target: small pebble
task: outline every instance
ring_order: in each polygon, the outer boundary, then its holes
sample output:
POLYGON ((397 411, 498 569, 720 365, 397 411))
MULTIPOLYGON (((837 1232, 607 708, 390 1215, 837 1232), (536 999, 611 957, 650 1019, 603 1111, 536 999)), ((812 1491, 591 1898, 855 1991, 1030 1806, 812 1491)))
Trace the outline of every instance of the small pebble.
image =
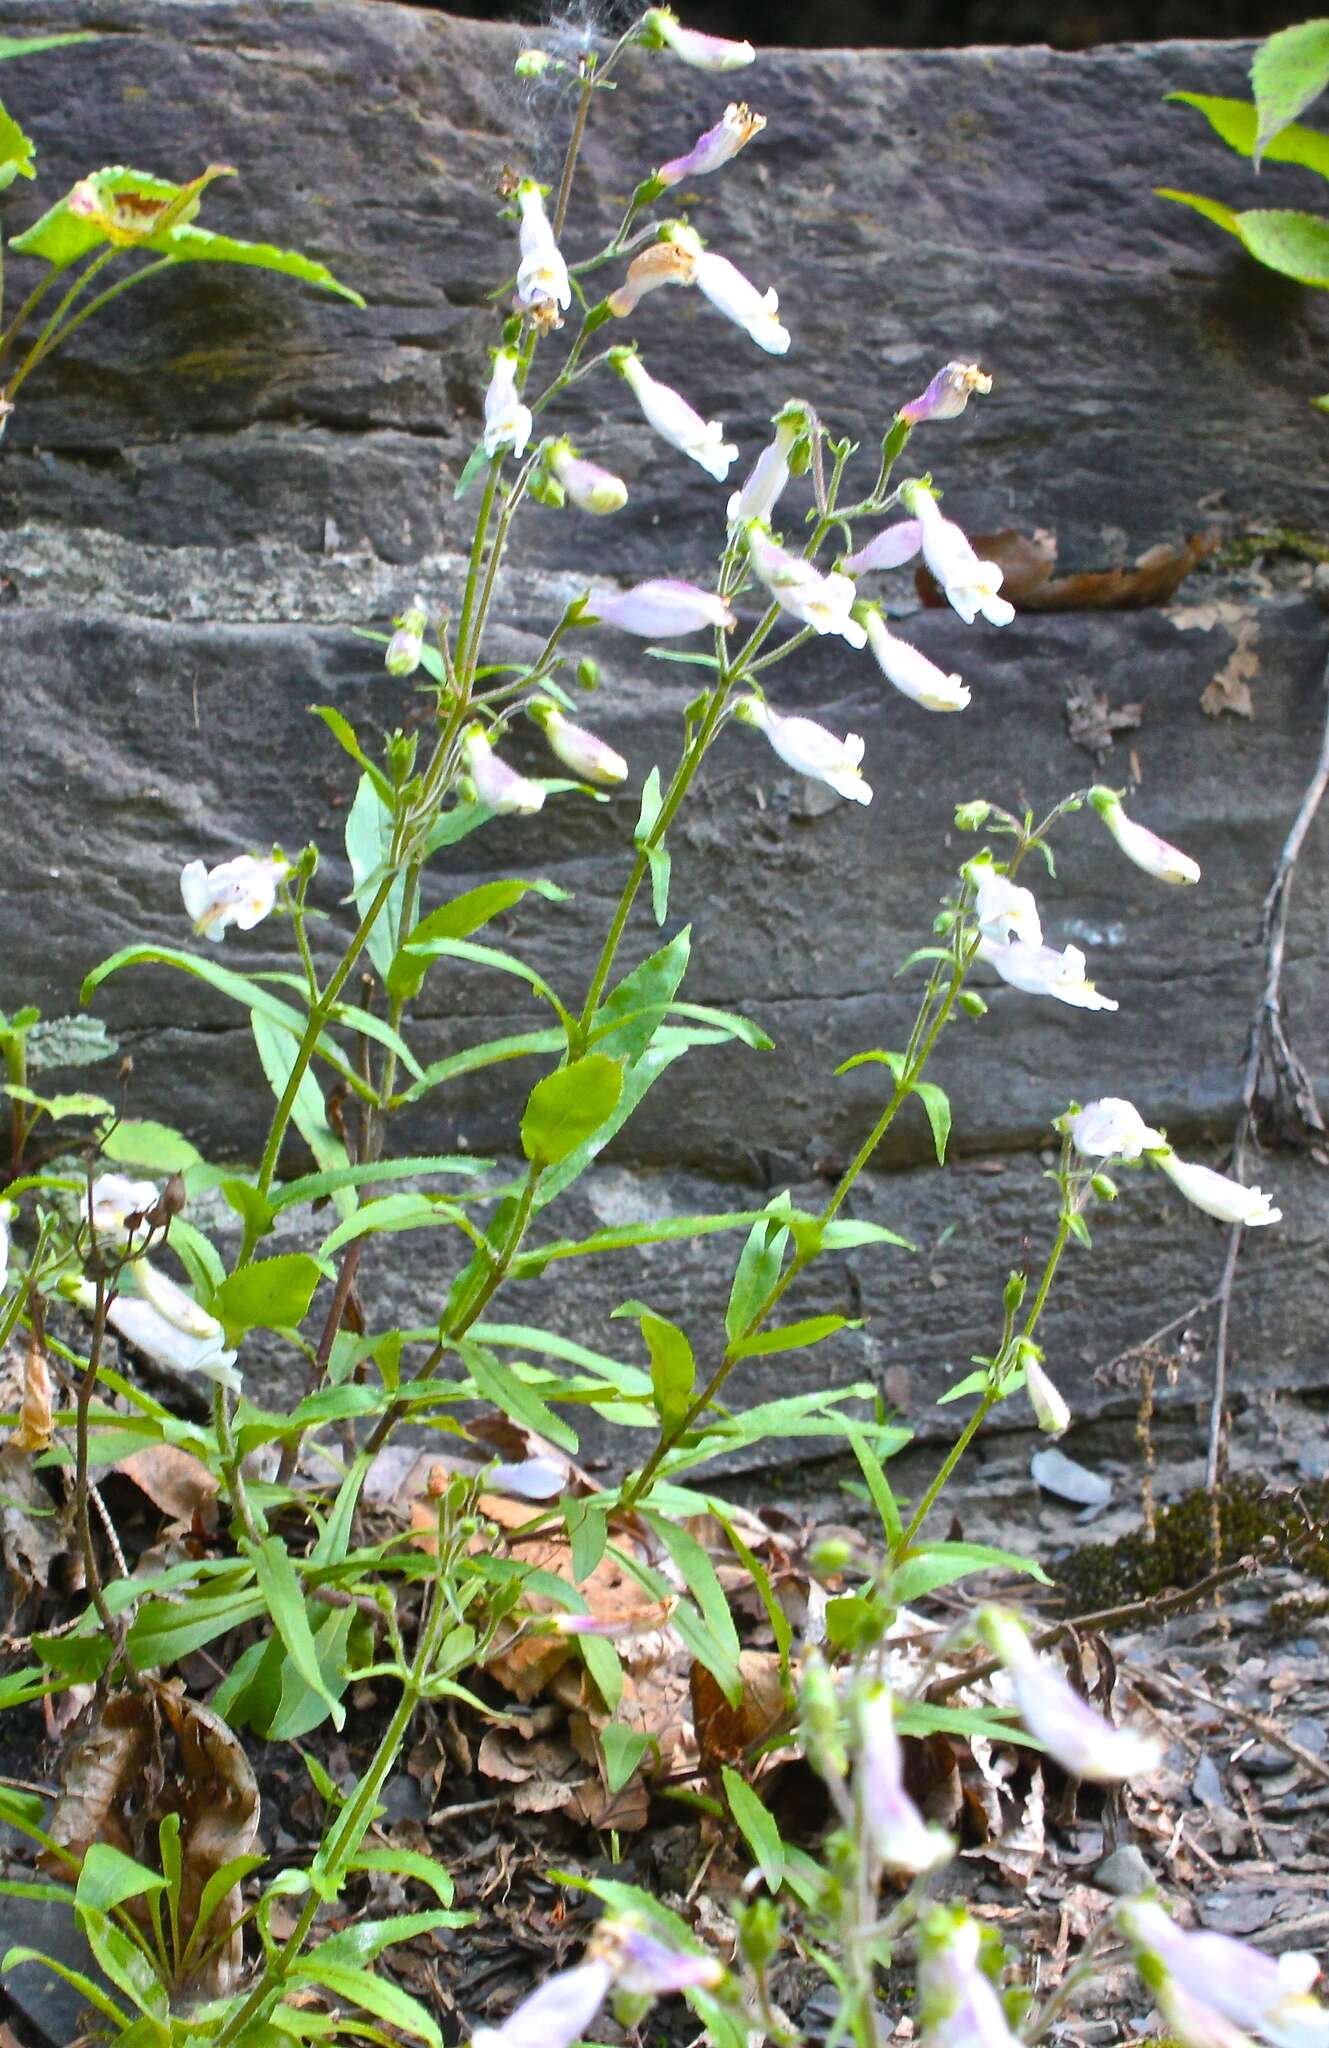
POLYGON ((1123 1844, 1117 1848, 1094 1869, 1091 1880, 1098 1888, 1118 1896, 1132 1896, 1150 1888, 1154 1881, 1153 1874, 1141 1851, 1133 1844, 1123 1844))

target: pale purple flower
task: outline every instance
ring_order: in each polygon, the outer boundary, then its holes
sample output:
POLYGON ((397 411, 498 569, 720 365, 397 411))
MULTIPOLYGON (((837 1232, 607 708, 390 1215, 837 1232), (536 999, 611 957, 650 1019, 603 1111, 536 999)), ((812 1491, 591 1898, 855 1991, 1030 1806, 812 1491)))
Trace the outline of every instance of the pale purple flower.
POLYGON ((1103 786, 1096 786, 1089 791, 1089 801, 1126 857, 1153 878, 1172 885, 1197 884, 1202 874, 1199 865, 1189 856, 1125 814, 1119 793, 1103 786))
POLYGON ((635 256, 629 264, 623 283, 608 296, 606 304, 615 318, 625 318, 635 310, 642 298, 662 287, 673 284, 688 286, 695 282, 697 257, 701 248, 700 239, 689 230, 678 227, 670 238, 658 241, 635 256))
POLYGON ((1120 1098, 1102 1098, 1090 1103, 1066 1119, 1065 1127, 1077 1151, 1087 1158, 1119 1159, 1128 1164, 1137 1162, 1143 1152, 1162 1147, 1165 1142, 1160 1132, 1146 1125, 1133 1103, 1120 1098))
POLYGON ((649 639, 681 636, 708 628, 732 629, 737 621, 723 598, 680 579, 649 579, 622 593, 592 593, 587 612, 601 622, 649 639))
POLYGON ((553 704, 539 704, 532 707, 532 712, 542 727, 547 742, 555 756, 575 775, 585 781, 605 785, 617 785, 626 780, 629 772, 628 763, 620 754, 597 736, 572 722, 553 704))
POLYGON ((554 1459, 537 1455, 518 1462, 501 1462, 488 1468, 483 1476, 486 1489, 527 1500, 543 1500, 559 1495, 567 1481, 567 1468, 554 1459))
POLYGON ((711 173, 731 160, 758 133, 767 125, 764 116, 753 113, 745 103, 729 103, 720 121, 702 135, 687 154, 668 161, 657 169, 655 176, 667 188, 688 179, 711 173))
POLYGON ((704 249, 695 259, 694 281, 697 287, 720 312, 740 327, 767 353, 780 356, 789 350, 791 336, 777 318, 779 301, 773 288, 761 293, 727 258, 704 249))
POLYGON ((1019 2048, 1008 2023, 999 1993, 979 1964, 980 1940, 978 1927, 960 1911, 936 1906, 928 1914, 923 1924, 918 1976, 921 2035, 930 2048, 1019 2048))
POLYGON ((148 1228, 140 1219, 156 1208, 161 1193, 155 1183, 144 1180, 137 1181, 116 1173, 107 1173, 94 1178, 91 1189, 90 1217, 92 1232, 100 1240, 123 1244, 132 1236, 140 1236, 148 1228))
POLYGON ((871 802, 872 790, 860 772, 865 743, 858 734, 849 734, 842 740, 816 722, 802 717, 779 715, 756 696, 739 699, 733 709, 734 718, 763 732, 779 758, 797 772, 825 784, 845 799, 865 805, 871 802))
POLYGON ((820 572, 811 562, 780 547, 759 523, 753 522, 745 530, 745 542, 752 567, 779 607, 821 635, 837 634, 857 649, 866 646, 867 631, 852 614, 857 592, 851 579, 841 574, 820 572))
POLYGON ((491 377, 484 401, 484 426, 482 443, 485 455, 491 459, 507 446, 518 458, 524 453, 533 428, 533 419, 529 408, 522 401, 515 381, 520 358, 515 350, 503 348, 494 352, 491 377))
POLYGON ((944 516, 929 489, 912 482, 901 487, 901 501, 922 527, 921 544, 926 565, 954 610, 970 625, 979 613, 995 625, 1007 625, 1014 617, 1014 606, 998 595, 1004 577, 998 564, 980 559, 964 532, 944 516))
POLYGON ((1033 948, 1042 946, 1041 920, 1034 897, 1027 888, 1016 884, 985 860, 972 862, 965 871, 975 886, 974 912, 982 938, 998 945, 1017 938, 1033 948))
POLYGON ((1255 1228, 1280 1221, 1282 1212, 1272 1205, 1272 1197, 1255 1187, 1249 1187, 1208 1167, 1181 1159, 1169 1145, 1150 1154, 1151 1162, 1161 1169, 1190 1203, 1221 1222, 1255 1228))
POLYGON ((718 1958, 694 1952, 684 1952, 667 1946, 634 1916, 622 1915, 602 1920, 591 1943, 596 1953, 604 1955, 614 1968, 615 1987, 633 1996, 657 1997, 696 1988, 714 1988, 726 1974, 718 1958))
POLYGON ((694 461, 718 481, 723 482, 738 454, 737 445, 724 442, 724 427, 719 421, 704 421, 678 392, 653 378, 637 356, 627 351, 614 351, 611 360, 634 392, 646 421, 670 445, 694 461))
POLYGON ((666 47, 682 61, 694 68, 712 72, 723 72, 744 67, 755 61, 756 52, 751 44, 717 37, 684 27, 667 5, 648 9, 642 20, 643 31, 655 47, 666 47))
POLYGON ((562 487, 568 500, 579 510, 599 516, 615 513, 626 504, 628 497, 627 485, 620 478, 600 466, 577 455, 565 438, 557 442, 548 450, 547 459, 549 469, 562 487))
POLYGON ((951 361, 936 373, 922 394, 899 409, 898 417, 913 427, 929 421, 950 419, 963 413, 972 394, 989 394, 993 380, 975 364, 951 361))
POLYGON ((530 311, 551 304, 565 310, 571 303, 571 286, 565 262, 557 247, 552 227, 545 213, 541 189, 535 181, 527 179, 519 185, 517 195, 521 215, 519 232, 520 254, 516 293, 519 304, 530 311))
POLYGON ((1244 1943, 1214 1931, 1189 1932, 1179 1927, 1154 1898, 1122 1899, 1115 1908, 1116 1922, 1134 1949, 1142 1971, 1165 2016, 1191 2048, 1227 2047, 1222 2025, 1259 2035, 1274 2048, 1326 2048, 1329 2043, 1329 2011, 1310 1993, 1321 1972, 1313 1954, 1292 1950, 1273 1958, 1244 1943))
POLYGON ((972 695, 957 673, 947 674, 911 644, 895 637, 889 630, 879 610, 873 606, 861 608, 857 614, 866 630, 868 644, 884 676, 895 688, 925 709, 934 712, 953 712, 968 708, 972 695))
POLYGON ((809 431, 810 423, 807 407, 791 401, 775 418, 776 438, 762 450, 741 489, 732 495, 727 505, 727 518, 731 524, 743 524, 752 519, 766 522, 790 478, 790 454, 800 436, 809 431))
POLYGON ((928 1824, 904 1787, 902 1750, 896 1730, 892 1697, 884 1688, 876 1688, 859 1707, 859 1741, 855 1786, 869 1846, 876 1860, 886 1868, 920 1875, 950 1860, 954 1844, 942 1829, 928 1824))
POLYGON ((1061 950, 1016 939, 1003 943, 981 937, 976 956, 993 967, 1005 982, 1027 994, 1047 995, 1070 1006, 1090 1010, 1117 1010, 1118 1002, 1101 994, 1085 975, 1085 954, 1072 945, 1061 950))
POLYGON ((545 792, 540 785, 522 776, 498 758, 482 726, 472 725, 463 737, 461 752, 464 764, 479 801, 497 813, 530 815, 539 811, 544 804, 545 792))
POLYGON ((428 613, 423 598, 417 594, 408 608, 400 617, 385 653, 385 666, 392 675, 405 678, 415 672, 422 658, 424 637, 428 624, 428 613))
POLYGON ((901 566, 919 552, 922 545, 922 524, 918 518, 907 518, 884 528, 860 549, 844 559, 841 565, 845 572, 855 576, 874 570, 889 569, 901 566))
POLYGON ((614 1981, 610 1962, 596 1958, 554 1975, 521 2003, 499 2027, 477 2027, 471 2038, 471 2048, 572 2048, 590 2026, 614 1981))
POLYGON ((1161 1756, 1154 1739, 1133 1728, 1115 1726, 1085 1702, 1051 1663, 1040 1657, 1014 1615, 997 1608, 986 1608, 979 1616, 979 1629, 1010 1675, 1022 1722, 1069 1774, 1084 1781, 1108 1783, 1130 1780, 1154 1771, 1161 1756))
POLYGON ((242 855, 209 870, 200 859, 188 863, 180 873, 181 898, 197 933, 219 943, 232 923, 240 930, 249 930, 273 911, 277 882, 287 869, 284 861, 242 855))

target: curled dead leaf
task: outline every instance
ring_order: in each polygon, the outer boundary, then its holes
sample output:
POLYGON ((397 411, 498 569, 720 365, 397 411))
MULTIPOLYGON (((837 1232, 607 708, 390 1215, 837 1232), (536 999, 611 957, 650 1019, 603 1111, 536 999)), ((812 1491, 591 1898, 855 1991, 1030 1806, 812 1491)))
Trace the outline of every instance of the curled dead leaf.
POLYGON ((117 1461, 113 1469, 129 1478, 158 1509, 174 1521, 189 1524, 216 1494, 218 1482, 199 1459, 175 1445, 161 1443, 147 1446, 117 1461))
MULTIPOLYGON (((1132 566, 1054 575, 1058 547, 1054 533, 1042 528, 1029 535, 1010 529, 970 537, 979 557, 996 562, 1003 572, 1002 594, 1020 611, 1141 609, 1166 603, 1197 564, 1215 552, 1219 541, 1216 533, 1195 534, 1179 545, 1160 543, 1142 553, 1132 566)), ((920 566, 914 577, 920 598, 929 607, 943 606, 947 600, 928 571, 920 566)))
POLYGON ((9 1439, 18 1450, 38 1453, 49 1448, 53 1437, 52 1386, 40 1325, 35 1321, 25 1355, 19 1420, 9 1439))
POLYGON ((789 1711, 777 1653, 764 1651, 743 1651, 738 1659, 743 1691, 737 1706, 731 1706, 713 1676, 700 1663, 692 1665, 690 1685, 697 1742, 702 1765, 708 1769, 739 1762, 773 1733, 789 1711))

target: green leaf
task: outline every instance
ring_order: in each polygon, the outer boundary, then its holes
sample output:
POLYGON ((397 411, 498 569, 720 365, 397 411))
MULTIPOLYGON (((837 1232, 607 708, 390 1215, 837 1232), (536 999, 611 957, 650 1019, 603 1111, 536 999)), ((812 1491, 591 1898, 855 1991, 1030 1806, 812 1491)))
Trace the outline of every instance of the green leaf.
POLYGON ((291 1971, 290 1981, 317 1983, 338 1998, 347 2000, 414 2038, 425 2041, 432 2048, 443 2048, 442 2036, 436 2024, 423 2007, 393 1981, 367 1969, 321 1959, 317 1949, 291 1971))
POLYGON ((19 175, 32 180, 36 175, 34 165, 35 145, 0 103, 0 191, 5 190, 19 175))
POLYGON ((478 886, 429 913, 417 923, 393 961, 387 977, 389 992, 412 1000, 419 993, 434 954, 429 948, 434 941, 465 939, 533 891, 554 902, 569 900, 569 893, 548 880, 511 878, 478 886))
POLYGON ((898 1506, 880 1460, 869 1444, 862 1430, 851 1421, 846 1421, 846 1434, 858 1462, 880 1520, 885 1538, 892 1549, 899 1544, 903 1534, 903 1525, 898 1506))
MULTIPOLYGON (((347 754, 362 768, 385 805, 390 803, 392 796, 392 785, 387 776, 365 754, 355 730, 348 719, 333 706, 311 705, 309 710, 322 720, 347 754)), ((386 636, 370 636, 386 644, 386 636)))
POLYGON ((998 1569, 1011 1570, 1030 1576, 1043 1585, 1052 1583, 1045 1572, 1035 1561, 1013 1552, 981 1544, 960 1542, 943 1542, 930 1545, 905 1558, 892 1575, 889 1588, 891 1600, 904 1605, 940 1587, 975 1573, 998 1569))
POLYGON ((1184 205, 1196 211, 1226 231, 1240 238, 1237 215, 1234 210, 1216 201, 1172 188, 1154 188, 1156 196, 1184 205))
MULTIPOLYGON (((368 773, 362 775, 345 826, 344 839, 351 868, 353 900, 360 915, 364 917, 378 889, 391 854, 394 831, 393 817, 376 784, 376 778, 368 773)), ((369 956, 379 976, 386 981, 400 944, 400 923, 406 883, 405 873, 399 873, 366 942, 369 956)))
POLYGON ((730 1352, 735 1360, 769 1355, 809 1347, 847 1327, 858 1328, 862 1326, 861 1319, 850 1319, 838 1314, 825 1314, 800 1320, 787 1326, 756 1333, 731 1345, 730 1352))
POLYGON ((339 1732, 345 1724, 345 1711, 329 1688, 321 1671, 318 1648, 310 1625, 301 1581, 280 1537, 271 1534, 259 1546, 246 1546, 253 1560, 258 1585, 265 1606, 297 1672, 311 1690, 324 1701, 339 1732))
POLYGON ((265 1610, 262 1595, 252 1586, 240 1591, 214 1596, 191 1595, 187 1605, 162 1599, 146 1601, 139 1609, 128 1633, 128 1647, 136 1663, 144 1668, 171 1664, 193 1653, 226 1632, 260 1615, 265 1610))
POLYGON ((79 1875, 75 1896, 78 1904, 106 1911, 129 1899, 165 1890, 165 1878, 109 1844, 95 1842, 87 1849, 79 1875))
POLYGON ((1247 210, 1236 216, 1236 230, 1248 252, 1269 269, 1308 285, 1329 289, 1329 218, 1293 210, 1247 210))
POLYGON ((34 36, 27 38, 0 37, 0 61, 37 53, 64 45, 100 39, 98 32, 85 30, 81 31, 34 36))
POLYGON ((550 1408, 514 1369, 478 1343, 463 1339, 457 1347, 481 1396, 492 1402, 505 1414, 575 1455, 579 1447, 578 1437, 568 1424, 550 1408))
POLYGON ((652 841, 651 835, 662 808, 661 778, 658 767, 652 767, 643 786, 639 817, 634 833, 634 841, 646 854, 651 878, 653 909, 657 925, 663 925, 667 913, 671 863, 670 856, 662 841, 652 841))
POLYGON ((560 1241, 540 1247, 515 1259, 509 1269, 514 1278, 538 1273, 551 1261, 625 1249, 649 1243, 683 1241, 731 1229, 748 1227, 754 1219, 754 1211, 743 1211, 728 1214, 662 1218, 658 1220, 607 1228, 579 1241, 560 1241))
MULTIPOLYGON (((677 1588, 661 1573, 631 1553, 611 1544, 608 1553, 655 1601, 677 1601, 671 1617, 672 1624, 693 1656, 712 1674, 731 1705, 737 1705, 742 1695, 742 1678, 737 1658, 737 1648, 732 1650, 707 1627, 695 1607, 687 1600, 677 1600, 677 1588)), ((730 1619, 728 1635, 734 1634, 730 1619)))
POLYGON ((969 1373, 936 1398, 937 1405, 944 1405, 974 1393, 980 1393, 988 1389, 990 1374, 986 1366, 969 1373))
POLYGON ((5 1975, 24 1962, 37 1962, 53 1972, 72 1987, 91 2006, 117 2027, 121 2035, 127 2034, 130 2024, 129 2018, 91 1977, 29 1947, 13 1946, 0 1959, 0 1975, 5 1975))
POLYGON ((704 1005, 688 1003, 671 1003, 668 1007, 668 1014, 712 1025, 726 1036, 738 1039, 754 1050, 774 1050, 774 1040, 760 1027, 741 1015, 704 1005))
POLYGON ((764 1214, 752 1227, 736 1267, 725 1318, 726 1335, 731 1343, 739 1339, 779 1279, 789 1235, 787 1221, 791 1206, 789 1195, 785 1192, 773 1199, 764 1214))
POLYGON ((454 488, 454 501, 459 501, 469 490, 482 473, 495 458, 488 455, 482 442, 475 446, 468 457, 454 488))
POLYGON ((777 1824, 758 1796, 735 1770, 726 1764, 722 1769, 723 1781, 731 1813, 761 1870, 771 1892, 778 1891, 784 1879, 784 1849, 777 1824))
POLYGON ((601 1052, 635 1061, 647 1050, 666 1017, 684 977, 690 956, 691 931, 687 926, 667 944, 627 974, 595 1012, 590 1035, 591 1043, 601 1052))
POLYGON ((545 1077, 531 1092, 521 1121, 521 1142, 526 1159, 541 1167, 557 1165, 601 1129, 614 1110, 623 1091, 623 1063, 602 1053, 589 1053, 584 1058, 545 1077))
MULTIPOLYGON (((123 949, 98 965, 85 979, 80 989, 80 1001, 85 1005, 110 975, 130 966, 157 964, 167 965, 205 981, 219 993, 300 1039, 306 1026, 305 1014, 273 995, 257 981, 229 970, 213 959, 167 947, 140 945, 123 949)), ((325 1035, 319 1039, 318 1053, 332 1064, 345 1079, 354 1073, 334 1042, 325 1035)))
POLYGON ((947 1145, 951 1129, 951 1109, 947 1093, 938 1085, 921 1080, 915 1082, 911 1091, 922 1102, 931 1128, 938 1165, 944 1165, 947 1145))
POLYGON ((646 1093, 675 1060, 687 1050, 690 1040, 667 1027, 662 1029, 645 1053, 628 1066, 616 1108, 603 1124, 555 1168, 542 1176, 534 1205, 538 1212, 570 1185, 603 1150, 628 1120, 646 1093))
MULTIPOLYGON (((451 1874, 443 1865, 424 1853, 403 1848, 394 1847, 385 1849, 360 1849, 347 1865, 348 1871, 371 1871, 412 1878, 428 1886, 445 1907, 451 1906, 454 1895, 454 1886, 451 1874)), ((467 1914, 463 1917, 469 1922, 475 1916, 467 1914)))
POLYGON ((651 1377, 656 1409, 665 1430, 671 1430, 679 1424, 687 1413, 695 1383, 695 1360, 692 1347, 685 1333, 673 1323, 648 1311, 643 1311, 639 1319, 641 1331, 651 1356, 651 1377))
POLYGON ((253 1328, 263 1327, 279 1331, 297 1328, 307 1313, 322 1271, 317 1260, 307 1253, 289 1253, 254 1262, 230 1275, 215 1294, 208 1308, 225 1326, 228 1343, 233 1343, 253 1328))
POLYGON ((424 1155, 349 1165, 284 1183, 271 1191, 271 1207, 275 1213, 301 1202, 313 1202, 344 1188, 362 1186, 395 1179, 414 1179, 440 1175, 473 1176, 487 1170, 494 1163, 474 1154, 424 1155))
POLYGON ((706 1549, 692 1533, 668 1517, 650 1508, 639 1511, 663 1545, 698 1605, 708 1629, 737 1670, 740 1645, 727 1598, 706 1549))
POLYGON ((377 1198, 364 1205, 352 1216, 343 1220, 321 1244, 319 1256, 327 1259, 353 1239, 383 1232, 392 1233, 456 1224, 461 1212, 444 1197, 425 1194, 396 1193, 377 1198))
POLYGON ((853 1220, 836 1218, 825 1227, 820 1236, 820 1248, 825 1251, 856 1249, 871 1244, 887 1244, 912 1252, 918 1247, 911 1241, 884 1226, 853 1220))
POLYGON ((643 1735, 640 1728, 626 1728, 621 1721, 610 1721, 600 1731, 600 1747, 604 1754, 605 1766, 605 1788, 611 1799, 622 1791, 655 1739, 649 1735, 643 1735))
POLYGON ((561 1052, 567 1045, 566 1032, 560 1027, 549 1027, 480 1043, 430 1064, 419 1081, 393 1101, 403 1104, 421 1099, 436 1087, 459 1076, 517 1058, 561 1052))
POLYGON ((101 1145, 102 1154, 107 1160, 135 1165, 155 1173, 170 1175, 202 1163, 202 1157, 195 1147, 174 1128, 153 1120, 125 1120, 114 1125, 104 1138, 101 1145))
MULTIPOLYGON (((1215 131, 1232 149, 1248 157, 1254 154, 1257 131, 1257 112, 1250 102, 1177 90, 1167 96, 1169 100, 1192 106, 1202 113, 1215 131)), ((1265 160, 1295 163, 1329 178, 1329 136, 1295 123, 1283 129, 1263 149, 1265 160)))
POLYGON ((1329 85, 1329 19, 1320 18, 1293 26, 1271 36, 1256 50, 1251 67, 1251 84, 1258 115, 1258 131, 1253 155, 1257 165, 1267 144, 1302 112, 1329 85))

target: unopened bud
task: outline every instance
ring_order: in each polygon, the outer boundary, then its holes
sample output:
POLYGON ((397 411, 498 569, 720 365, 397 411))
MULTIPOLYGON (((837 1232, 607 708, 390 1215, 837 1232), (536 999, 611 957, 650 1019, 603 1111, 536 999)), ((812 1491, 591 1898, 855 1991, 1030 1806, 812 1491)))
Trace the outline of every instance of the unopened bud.
POLYGON ((1091 1185, 1094 1192, 1101 1200, 1110 1201, 1116 1199, 1118 1192, 1118 1187, 1111 1177, 1105 1174, 1099 1173, 1092 1176, 1091 1185))
POLYGON ((1017 1312, 1023 1301, 1026 1292, 1027 1278, 1022 1272, 1012 1271, 1004 1289, 1003 1301, 1006 1312, 1012 1315, 1017 1312))
POLYGON ((962 990, 958 999, 960 1007, 970 1016, 978 1018, 987 1014, 988 1006, 984 998, 975 991, 962 990))
POLYGON ((533 48, 522 51, 514 62, 514 72, 517 77, 523 79, 536 79, 543 75, 549 66, 552 58, 545 52, 533 48))
POLYGON ((584 657, 576 664, 575 679, 579 687, 589 692, 598 688, 601 680, 601 671, 599 663, 590 657, 584 657))
POLYGON ((391 674, 401 677, 410 676, 418 667, 422 657, 424 635, 428 625, 428 615, 423 598, 417 595, 398 621, 385 655, 385 666, 391 674))
POLYGON ((832 1576, 841 1572, 848 1566, 852 1555, 851 1546, 842 1538, 828 1538, 820 1539, 813 1547, 809 1555, 809 1563, 814 1574, 818 1577, 832 1576))
POLYGON ((987 800, 976 800, 957 805, 955 812, 955 823, 958 829, 965 831, 976 831, 982 828, 990 814, 991 806, 987 800))
POLYGON ((769 1897, 756 1898, 738 1917, 739 1946, 745 1959, 754 1969, 762 1970, 770 1964, 779 1952, 782 1916, 779 1907, 769 1897))

